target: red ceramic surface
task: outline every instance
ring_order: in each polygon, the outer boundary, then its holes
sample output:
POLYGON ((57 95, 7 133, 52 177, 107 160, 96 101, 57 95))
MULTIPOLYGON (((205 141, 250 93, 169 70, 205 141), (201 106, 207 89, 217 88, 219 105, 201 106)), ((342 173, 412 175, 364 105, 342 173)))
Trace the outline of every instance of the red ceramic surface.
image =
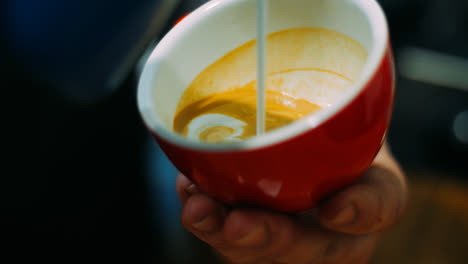
POLYGON ((178 169, 196 183, 201 190, 228 204, 244 204, 260 206, 286 212, 299 212, 313 208, 319 200, 347 185, 357 181, 372 162, 384 141, 392 115, 395 85, 393 56, 389 41, 387 24, 380 8, 374 0, 335 0, 319 1, 315 6, 308 0, 293 0, 298 5, 291 5, 284 1, 271 1, 276 19, 272 19, 274 26, 280 30, 285 22, 289 27, 308 25, 334 28, 360 40, 369 51, 370 55, 362 76, 356 83, 355 92, 344 96, 344 101, 331 107, 325 115, 316 119, 301 120, 283 130, 268 134, 243 145, 214 147, 197 142, 190 142, 176 135, 170 128, 170 122, 182 92, 194 77, 205 67, 231 49, 231 42, 245 42, 255 36, 251 29, 255 19, 255 1, 241 0, 214 0, 187 16, 164 38, 156 48, 145 66, 138 89, 138 103, 143 119, 163 150, 178 169), (285 8, 296 15, 283 17, 285 8), (316 20, 310 19, 314 11, 316 20), (330 15, 318 19, 323 14, 330 15))
POLYGON ((247 151, 223 152, 199 151, 176 146, 155 135, 158 142, 171 161, 178 165, 178 169, 196 183, 201 190, 224 202, 231 204, 244 204, 264 206, 281 211, 298 212, 313 208, 320 199, 332 192, 359 179, 362 173, 369 167, 385 138, 392 114, 394 93, 393 58, 389 49, 374 76, 356 98, 336 115, 316 128, 286 141, 263 148, 247 151))

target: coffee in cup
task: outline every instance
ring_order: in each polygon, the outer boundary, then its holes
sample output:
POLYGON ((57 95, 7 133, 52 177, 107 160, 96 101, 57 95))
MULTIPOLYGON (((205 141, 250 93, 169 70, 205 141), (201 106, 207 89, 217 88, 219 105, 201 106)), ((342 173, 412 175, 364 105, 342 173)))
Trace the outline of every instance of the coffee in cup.
MULTIPOLYGON (((341 33, 323 28, 294 28, 270 34, 267 39, 266 113, 265 126, 267 132, 281 127, 331 106, 342 93, 350 86, 360 73, 367 59, 367 51, 359 42, 341 33)), ((178 105, 174 121, 174 131, 194 140, 212 143, 221 142, 236 142, 256 136, 256 43, 254 39, 233 50, 201 72, 192 82, 184 93, 178 105)))

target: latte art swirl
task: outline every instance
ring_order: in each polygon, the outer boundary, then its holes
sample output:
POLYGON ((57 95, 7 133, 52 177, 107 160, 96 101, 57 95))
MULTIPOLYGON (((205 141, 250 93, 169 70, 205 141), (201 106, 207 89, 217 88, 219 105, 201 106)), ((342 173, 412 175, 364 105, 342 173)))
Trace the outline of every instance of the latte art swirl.
MULTIPOLYGON (((176 117, 174 121, 174 130, 193 140, 207 142, 237 142, 256 135, 256 91, 254 88, 255 82, 245 87, 222 93, 211 96, 197 102, 182 110, 176 117)), ((286 125, 311 113, 320 109, 320 107, 305 100, 291 97, 286 94, 278 92, 266 91, 266 118, 265 123, 266 131, 270 131, 286 125)))
POLYGON ((208 142, 234 142, 242 140, 238 137, 244 134, 244 127, 247 126, 247 123, 223 114, 205 114, 207 115, 202 115, 192 120, 188 126, 187 137, 191 139, 203 141, 208 142))

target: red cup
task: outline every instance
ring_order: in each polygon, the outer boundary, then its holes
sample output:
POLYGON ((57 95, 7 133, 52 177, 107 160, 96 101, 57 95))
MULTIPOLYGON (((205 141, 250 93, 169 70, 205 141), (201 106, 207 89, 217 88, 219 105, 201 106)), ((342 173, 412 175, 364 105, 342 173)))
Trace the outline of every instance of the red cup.
POLYGON ((184 91, 201 71, 230 51, 244 43, 255 38, 255 1, 243 0, 213 0, 194 11, 172 29, 159 43, 145 65, 138 88, 138 106, 144 121, 167 156, 178 169, 196 183, 202 191, 228 204, 261 206, 285 212, 299 212, 313 208, 323 197, 347 185, 357 181, 372 162, 384 141, 392 115, 395 85, 395 72, 386 17, 375 0, 316 0, 270 1, 269 32, 298 27, 321 27, 344 33, 361 43, 368 50, 368 58, 360 74, 351 87, 344 92, 333 106, 284 127, 254 138, 237 143, 210 144, 191 141, 173 132, 172 124, 178 103, 184 91))

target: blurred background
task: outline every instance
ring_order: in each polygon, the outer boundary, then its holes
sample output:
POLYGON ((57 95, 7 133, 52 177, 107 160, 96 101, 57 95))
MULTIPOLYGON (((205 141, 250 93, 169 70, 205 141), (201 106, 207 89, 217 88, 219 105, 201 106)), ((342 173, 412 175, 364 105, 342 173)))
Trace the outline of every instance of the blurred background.
MULTIPOLYGON (((175 192, 176 172, 143 126, 136 107, 136 86, 140 69, 147 53, 179 18, 207 1, 199 0, 143 0, 139 1, 117 0, 76 1, 42 0, 7 0, 3 9, 3 62, 7 80, 14 81, 14 88, 39 92, 39 152, 34 159, 40 170, 11 178, 15 188, 6 188, 3 208, 14 212, 1 215, 6 222, 3 236, 12 245, 20 245, 25 256, 32 254, 29 248, 40 250, 32 256, 71 262, 99 260, 106 262, 157 263, 218 263, 208 247, 183 230, 179 220, 180 204, 175 192)), ((385 234, 372 263, 465 263, 468 258, 468 104, 468 0, 380 0, 389 20, 398 73, 397 95, 394 116, 389 135, 389 141, 395 155, 406 171, 411 189, 410 205, 406 218, 385 234)), ((25 163, 24 167, 35 167, 25 163)))

